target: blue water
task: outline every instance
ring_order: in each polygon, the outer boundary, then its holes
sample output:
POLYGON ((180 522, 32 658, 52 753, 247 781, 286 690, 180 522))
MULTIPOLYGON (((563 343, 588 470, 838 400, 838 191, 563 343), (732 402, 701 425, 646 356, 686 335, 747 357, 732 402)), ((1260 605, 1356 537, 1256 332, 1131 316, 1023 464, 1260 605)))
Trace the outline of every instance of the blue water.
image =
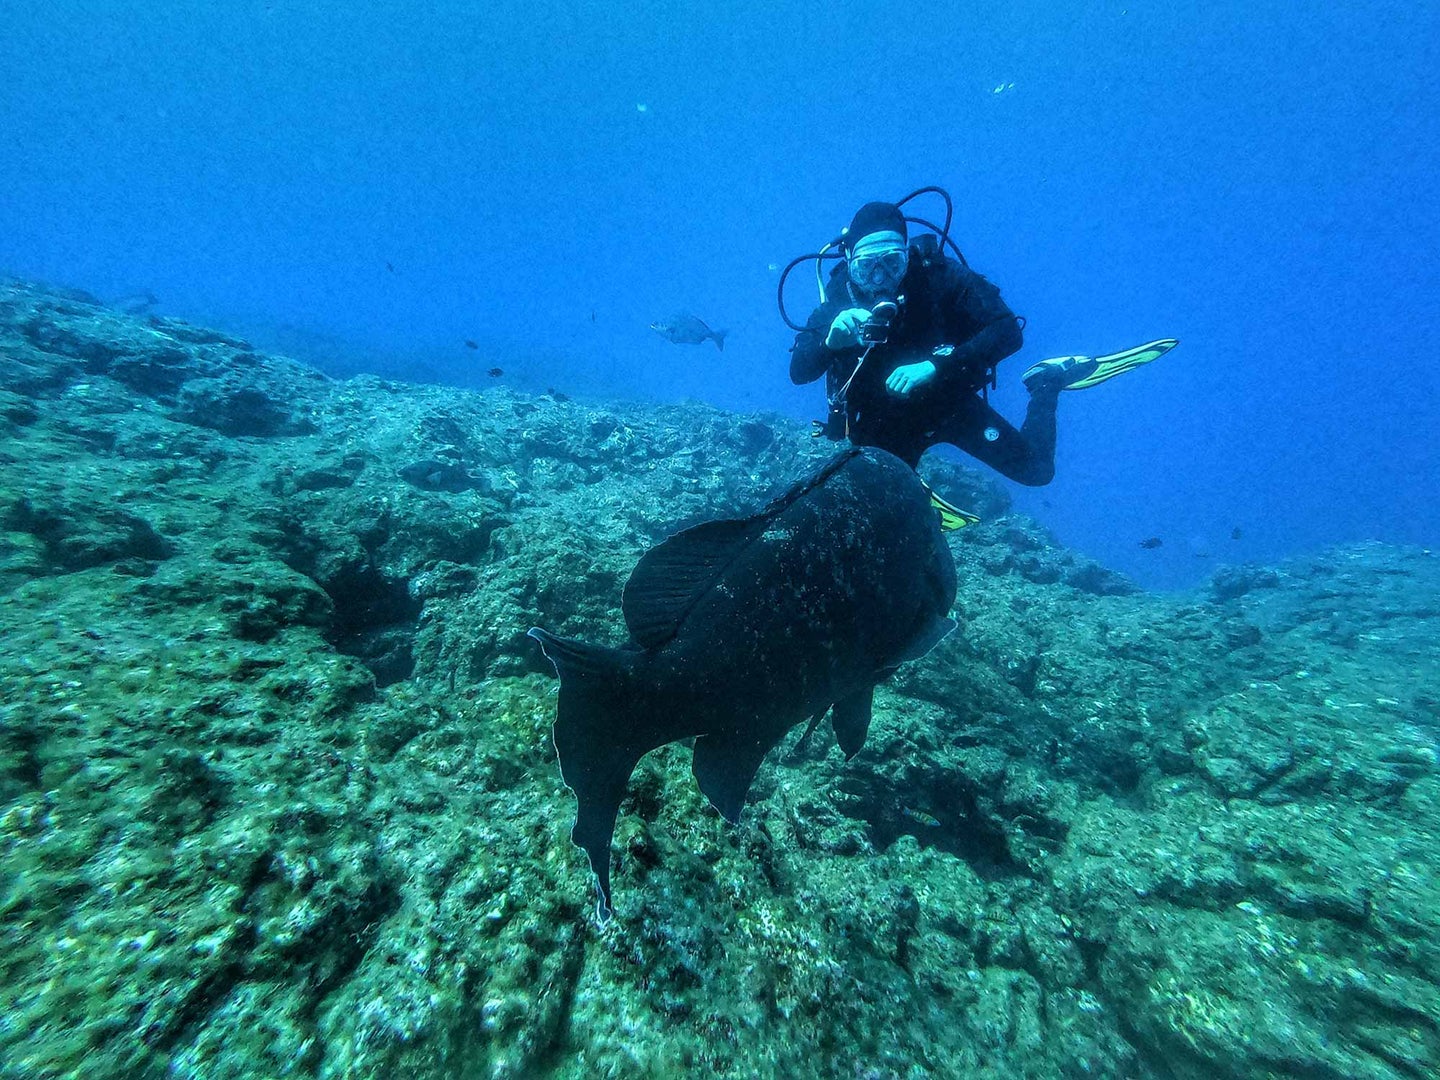
MULTIPOLYGON (((232 329, 331 367, 484 384, 493 365, 516 387, 595 396, 693 398, 808 417, 822 414, 820 387, 791 388, 772 267, 831 238, 861 202, 939 182, 957 197, 956 239, 1028 321, 1026 351, 1002 365, 997 405, 1017 420, 1024 410, 1018 372, 1044 355, 1107 351, 1170 335, 1183 346, 1158 364, 1062 402, 1057 480, 1016 499, 1068 543, 1158 588, 1194 584, 1222 561, 1263 560, 1360 537, 1430 545, 1440 540, 1440 381, 1435 354, 1440 214, 1436 89, 1440 20, 1428 3, 1160 3, 583 4, 430 2, 342 12, 318 2, 56 3, 8 6, 0 46, 0 271, 83 288, 109 299, 149 289, 163 312, 232 329), (691 311, 732 331, 725 352, 668 345, 647 324, 672 311, 691 311)), ((803 315, 811 298, 799 282, 791 300, 803 315)))

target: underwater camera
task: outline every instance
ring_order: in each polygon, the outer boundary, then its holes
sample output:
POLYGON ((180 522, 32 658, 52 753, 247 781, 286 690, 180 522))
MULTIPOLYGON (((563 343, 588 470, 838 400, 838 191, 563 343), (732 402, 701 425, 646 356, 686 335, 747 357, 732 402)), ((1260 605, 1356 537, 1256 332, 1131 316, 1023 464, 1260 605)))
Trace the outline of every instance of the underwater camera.
POLYGON ((872 309, 870 317, 860 326, 860 335, 861 343, 867 346, 881 345, 887 343, 891 324, 899 310, 898 303, 889 301, 881 301, 872 309))
MULTIPOLYGON (((935 234, 911 238, 912 255, 917 248, 926 258, 936 252, 943 254, 947 247, 962 265, 968 266, 962 252, 949 236, 953 215, 953 202, 948 193, 938 186, 927 186, 916 190, 894 203, 901 207, 922 195, 937 194, 945 201, 944 225, 937 225, 923 218, 906 215, 905 222, 920 226, 935 234)), ((843 231, 818 251, 798 256, 790 261, 782 270, 777 290, 777 302, 782 319, 788 327, 798 332, 808 329, 805 324, 793 321, 786 311, 784 293, 788 275, 801 263, 814 259, 816 282, 821 306, 827 299, 824 265, 827 261, 837 261, 843 265, 832 268, 830 285, 834 285, 836 276, 844 273, 843 266, 844 255, 838 250, 846 236, 843 231)), ((873 339, 866 337, 864 344, 882 344, 884 339, 873 339)))

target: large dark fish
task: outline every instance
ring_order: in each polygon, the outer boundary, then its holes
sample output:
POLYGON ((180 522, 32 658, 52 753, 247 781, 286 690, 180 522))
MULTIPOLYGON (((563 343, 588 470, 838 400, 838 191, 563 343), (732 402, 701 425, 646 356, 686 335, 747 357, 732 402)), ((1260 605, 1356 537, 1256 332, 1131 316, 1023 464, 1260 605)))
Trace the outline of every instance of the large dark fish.
POLYGON ((727 330, 711 330, 708 325, 694 315, 686 314, 678 314, 650 324, 650 328, 659 333, 669 341, 676 344, 700 344, 708 340, 713 340, 719 350, 723 351, 727 330))
POLYGON ((489 482, 484 476, 472 476, 461 466, 452 462, 425 459, 405 466, 398 471, 399 475, 409 483, 423 490, 456 493, 472 490, 489 490, 489 482))
POLYGON ((850 448, 753 517, 706 522, 678 533, 644 554, 623 590, 622 611, 634 644, 613 650, 532 630, 560 676, 560 693, 553 733, 564 780, 579 800, 572 840, 586 851, 597 880, 602 920, 610 913, 609 853, 617 812, 633 769, 644 754, 671 742, 695 736, 693 771, 701 789, 724 818, 736 823, 763 756, 795 725, 831 710, 836 738, 848 758, 861 749, 870 723, 874 688, 904 661, 920 657, 955 627, 947 615, 956 594, 956 572, 927 491, 908 465, 882 450, 850 448))

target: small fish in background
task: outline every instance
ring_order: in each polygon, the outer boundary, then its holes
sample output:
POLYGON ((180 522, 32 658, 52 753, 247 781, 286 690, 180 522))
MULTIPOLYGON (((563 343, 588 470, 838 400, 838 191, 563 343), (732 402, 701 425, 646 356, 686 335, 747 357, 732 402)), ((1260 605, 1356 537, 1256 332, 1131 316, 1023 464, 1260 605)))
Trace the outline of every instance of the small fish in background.
POLYGON ((571 397, 567 394, 554 388, 547 388, 544 393, 559 403, 565 403, 571 401, 571 397))
POLYGON ((899 808, 900 813, 907 818, 929 828, 940 828, 942 824, 938 818, 922 810, 915 809, 901 804, 899 808))
POLYGON ((492 378, 498 378, 504 375, 503 369, 499 367, 493 367, 488 370, 487 374, 492 378))
POLYGON ((113 301, 111 306, 128 315, 138 315, 149 314, 154 307, 159 304, 158 298, 148 290, 123 296, 113 301))
POLYGON ((650 324, 650 328, 674 344, 700 344, 708 340, 713 340, 719 350, 723 351, 727 330, 713 330, 704 322, 696 316, 688 314, 678 314, 650 324))
POLYGON ((1230 537, 1231 541, 1237 541, 1243 538, 1243 534, 1242 530, 1238 525, 1232 529, 1230 537))
POLYGON ((1163 545, 1163 538, 1152 536, 1139 542, 1138 546, 1144 549, 1151 550, 1159 548, 1163 545))
POLYGON ((391 262, 387 261, 385 264, 387 271, 392 274, 395 274, 396 272, 395 268, 391 262))
POLYGON ((478 345, 474 340, 468 339, 464 339, 463 344, 467 349, 476 350, 478 349, 478 345))

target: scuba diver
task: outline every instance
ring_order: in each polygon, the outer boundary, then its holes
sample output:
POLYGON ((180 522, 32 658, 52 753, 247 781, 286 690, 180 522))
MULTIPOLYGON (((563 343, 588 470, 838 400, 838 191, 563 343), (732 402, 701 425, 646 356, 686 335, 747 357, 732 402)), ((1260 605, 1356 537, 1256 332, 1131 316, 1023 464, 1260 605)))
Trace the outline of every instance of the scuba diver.
POLYGON ((803 385, 826 375, 830 413, 813 434, 887 449, 915 467, 928 447, 949 442, 1018 483, 1039 487, 1053 479, 1058 397, 1061 391, 1088 388, 1156 358, 1177 344, 1168 338, 1104 357, 1070 356, 1039 361, 1020 376, 1031 395, 1023 425, 1017 430, 987 403, 997 364, 1021 348, 1024 321, 1005 304, 997 287, 970 268, 948 235, 953 209, 947 192, 927 186, 895 203, 871 202, 861 207, 843 234, 816 255, 800 256, 787 266, 780 282, 781 315, 797 334, 791 353, 791 381, 803 385), (815 259, 821 302, 802 327, 790 321, 783 306, 785 275, 807 259, 815 259), (903 204, 930 191, 946 199, 945 227, 903 214, 903 204), (932 230, 910 243, 908 222, 932 230), (824 285, 821 279, 825 259, 840 259, 824 285))

